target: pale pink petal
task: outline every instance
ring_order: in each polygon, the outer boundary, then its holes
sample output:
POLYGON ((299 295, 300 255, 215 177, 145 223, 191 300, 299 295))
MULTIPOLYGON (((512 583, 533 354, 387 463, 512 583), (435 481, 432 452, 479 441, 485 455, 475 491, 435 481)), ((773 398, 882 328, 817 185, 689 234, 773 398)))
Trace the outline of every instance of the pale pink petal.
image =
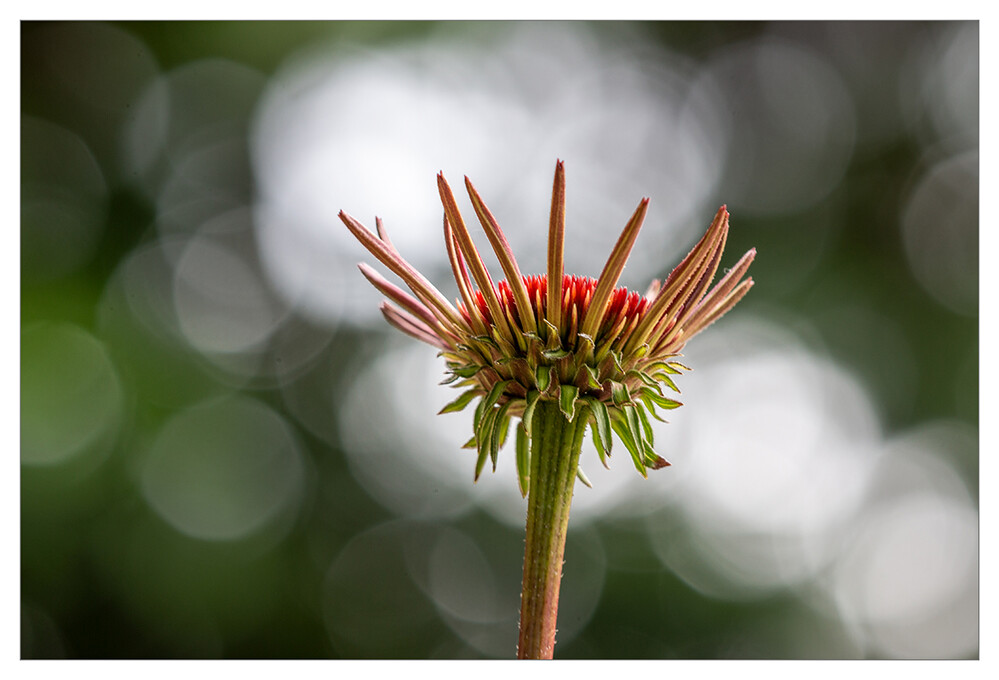
POLYGON ((711 308, 718 305, 739 283, 748 270, 756 255, 756 249, 754 248, 745 253, 736 264, 713 288, 697 305, 695 314, 699 315, 704 311, 710 313, 711 308))
POLYGON ((741 300, 753 285, 753 279, 749 278, 741 282, 729 295, 718 301, 708 313, 704 315, 698 315, 686 329, 686 340, 688 340, 706 328, 724 315, 741 300))
POLYGON ((396 328, 413 337, 426 343, 444 350, 452 349, 449 345, 421 321, 414 316, 393 306, 385 300, 379 307, 387 321, 396 328))
POLYGON ((367 264, 361 263, 358 267, 367 280, 378 290, 405 310, 422 321, 437 334, 444 338, 450 336, 452 340, 457 340, 457 337, 445 330, 440 321, 424 304, 387 280, 367 264))
POLYGON ((404 281, 418 298, 434 310, 438 317, 451 323, 456 331, 464 325, 457 311, 429 281, 388 245, 369 231, 354 218, 341 210, 339 216, 350 231, 374 256, 404 281))

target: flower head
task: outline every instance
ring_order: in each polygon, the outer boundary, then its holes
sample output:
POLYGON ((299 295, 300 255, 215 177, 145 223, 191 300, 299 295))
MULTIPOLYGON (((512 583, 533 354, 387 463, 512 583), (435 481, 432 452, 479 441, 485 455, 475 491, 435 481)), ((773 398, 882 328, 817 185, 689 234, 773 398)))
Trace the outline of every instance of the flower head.
POLYGON ((413 295, 386 280, 366 264, 359 265, 363 275, 389 299, 380 306, 387 321, 402 331, 439 349, 449 372, 444 382, 465 390, 440 413, 460 411, 477 398, 473 437, 466 446, 477 449, 476 480, 489 458, 495 468, 498 451, 505 441, 513 418, 521 418, 517 427, 517 468, 522 492, 526 495, 531 417, 539 400, 556 400, 566 418, 587 417, 603 465, 612 448, 612 430, 619 436, 641 474, 670 464, 653 450, 653 433, 648 416, 659 418, 655 408, 672 409, 681 405, 663 389, 680 393, 672 377, 688 369, 676 359, 685 343, 732 308, 754 284, 751 278, 743 279, 756 253, 752 248, 711 288, 726 241, 729 213, 722 205, 704 236, 663 282, 653 281, 644 295, 616 285, 644 220, 649 200, 643 198, 620 235, 598 279, 564 274, 565 182, 563 163, 557 162, 553 189, 546 274, 523 276, 500 226, 466 176, 465 183, 472 205, 506 276, 495 284, 471 238, 443 174, 436 179, 444 210, 444 241, 461 298, 453 305, 397 252, 378 217, 374 234, 342 210, 339 216, 353 234, 380 261, 406 283, 413 295))

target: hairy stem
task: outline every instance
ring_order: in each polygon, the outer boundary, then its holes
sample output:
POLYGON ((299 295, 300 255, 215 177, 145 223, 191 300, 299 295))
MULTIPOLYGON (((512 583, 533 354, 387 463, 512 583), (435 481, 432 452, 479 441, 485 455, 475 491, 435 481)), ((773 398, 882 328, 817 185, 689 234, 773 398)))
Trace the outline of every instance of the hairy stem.
POLYGON ((565 540, 578 462, 589 411, 578 401, 573 420, 567 419, 555 401, 543 400, 536 405, 532 425, 530 473, 518 659, 552 659, 555 642, 557 613, 565 540))

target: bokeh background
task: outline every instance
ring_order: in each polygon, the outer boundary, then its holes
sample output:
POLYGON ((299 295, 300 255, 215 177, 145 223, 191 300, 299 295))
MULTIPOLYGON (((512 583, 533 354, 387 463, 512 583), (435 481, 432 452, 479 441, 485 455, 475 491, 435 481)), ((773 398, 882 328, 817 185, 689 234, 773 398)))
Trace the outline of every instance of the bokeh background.
POLYGON ((577 487, 567 549, 557 653, 562 658, 976 658, 979 620, 978 413, 979 28, 977 22, 609 23, 551 22, 25 23, 21 26, 21 654, 28 658, 510 658, 515 653, 524 513, 509 450, 496 471, 472 485, 474 453, 459 448, 469 435, 471 414, 434 415, 451 397, 434 351, 389 329, 355 264, 367 257, 335 217, 342 208, 371 225, 379 214, 403 254, 451 296, 434 175, 470 176, 505 228, 525 272, 542 271, 554 160, 565 160, 568 180, 567 271, 594 276, 639 198, 651 196, 650 215, 622 282, 637 290, 670 272, 724 202, 733 215, 726 265, 755 245, 754 290, 737 309, 686 349, 683 406, 657 432, 657 449, 674 463, 643 481, 620 452, 605 471, 590 448, 581 460, 594 488, 577 487))

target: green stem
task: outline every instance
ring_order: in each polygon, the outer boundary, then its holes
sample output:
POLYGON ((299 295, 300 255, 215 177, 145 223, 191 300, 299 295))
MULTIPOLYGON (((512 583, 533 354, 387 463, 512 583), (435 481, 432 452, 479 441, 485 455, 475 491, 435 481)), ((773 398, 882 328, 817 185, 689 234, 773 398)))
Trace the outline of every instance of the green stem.
POLYGON ((567 419, 556 401, 544 400, 538 402, 533 417, 532 428, 530 473, 518 659, 552 659, 555 640, 557 611, 565 541, 575 478, 588 415, 588 408, 578 401, 574 419, 567 419))

